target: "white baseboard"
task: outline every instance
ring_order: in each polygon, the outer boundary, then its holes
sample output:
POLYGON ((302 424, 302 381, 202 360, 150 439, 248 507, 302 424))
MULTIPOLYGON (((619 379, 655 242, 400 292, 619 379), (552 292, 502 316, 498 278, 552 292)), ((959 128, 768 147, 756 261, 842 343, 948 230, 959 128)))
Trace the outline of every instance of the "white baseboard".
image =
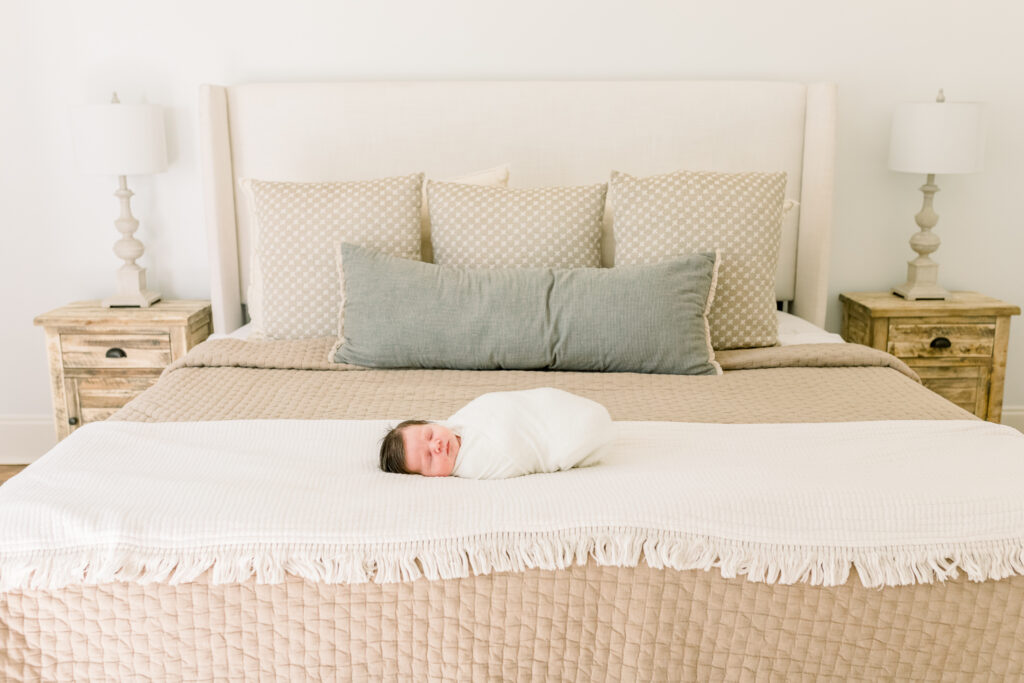
POLYGON ((56 444, 55 428, 52 415, 0 415, 0 464, 28 464, 39 458, 56 444))
POLYGON ((1001 423, 1015 428, 1024 433, 1024 406, 1004 406, 1001 419, 1001 423))

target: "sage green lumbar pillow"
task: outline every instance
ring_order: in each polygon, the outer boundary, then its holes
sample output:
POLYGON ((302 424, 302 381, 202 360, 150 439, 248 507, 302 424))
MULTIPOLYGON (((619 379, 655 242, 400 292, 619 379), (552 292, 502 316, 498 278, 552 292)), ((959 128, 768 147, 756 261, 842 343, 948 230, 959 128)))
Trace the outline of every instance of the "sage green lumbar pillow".
POLYGON ((721 374, 711 347, 707 316, 714 293, 717 259, 714 253, 691 254, 653 265, 626 266, 613 269, 467 269, 435 265, 391 256, 368 248, 342 242, 338 256, 344 280, 344 336, 333 349, 333 361, 376 368, 533 369, 680 374, 721 374))

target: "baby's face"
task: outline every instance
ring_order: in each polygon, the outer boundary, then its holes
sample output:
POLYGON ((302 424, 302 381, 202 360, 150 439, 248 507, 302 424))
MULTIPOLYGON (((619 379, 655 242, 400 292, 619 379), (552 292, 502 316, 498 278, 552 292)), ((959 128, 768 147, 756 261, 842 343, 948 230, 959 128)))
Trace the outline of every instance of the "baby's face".
POLYGON ((411 425, 401 430, 405 452, 405 466, 408 471, 426 476, 448 476, 452 473, 461 443, 460 437, 443 425, 431 423, 420 425, 411 425))

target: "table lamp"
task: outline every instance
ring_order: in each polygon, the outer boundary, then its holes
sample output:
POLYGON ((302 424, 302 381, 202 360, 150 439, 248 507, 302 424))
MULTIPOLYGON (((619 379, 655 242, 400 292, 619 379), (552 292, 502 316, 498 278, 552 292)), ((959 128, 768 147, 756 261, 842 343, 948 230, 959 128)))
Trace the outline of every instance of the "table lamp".
POLYGON ((76 107, 72 113, 73 138, 78 166, 84 173, 115 176, 119 178, 119 188, 114 194, 120 201, 120 217, 113 223, 122 236, 114 245, 114 253, 125 262, 117 272, 117 293, 101 301, 104 307, 147 307, 161 298, 158 293, 147 289, 145 269, 135 263, 144 253, 143 244, 133 236, 140 223, 132 216, 129 202, 134 193, 127 188, 126 176, 160 173, 167 168, 167 153, 162 110, 159 106, 146 104, 121 104, 115 92, 111 104, 76 107))
POLYGON ((938 223, 938 216, 932 207, 934 195, 939 189, 935 182, 935 174, 959 174, 980 171, 983 163, 984 139, 983 105, 979 103, 947 103, 941 89, 935 103, 916 103, 902 104, 897 108, 893 118, 890 143, 889 168, 901 172, 927 174, 926 183, 919 188, 924 195, 922 210, 914 216, 920 231, 911 236, 910 245, 919 256, 908 262, 907 282, 892 289, 893 293, 910 300, 924 299, 949 300, 951 294, 937 283, 938 265, 928 256, 939 248, 940 238, 930 231, 938 223))

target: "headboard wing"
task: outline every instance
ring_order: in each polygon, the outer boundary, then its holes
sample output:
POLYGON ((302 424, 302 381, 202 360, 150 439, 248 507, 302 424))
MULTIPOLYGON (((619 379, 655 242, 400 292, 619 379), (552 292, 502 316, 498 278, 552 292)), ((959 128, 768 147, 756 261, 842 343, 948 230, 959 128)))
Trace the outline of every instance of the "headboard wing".
POLYGON ((606 182, 612 169, 643 175, 683 170, 787 171, 787 196, 801 205, 786 216, 777 280, 777 299, 792 302, 794 312, 820 325, 824 323, 834 155, 835 85, 774 82, 657 81, 446 82, 361 82, 253 84, 226 87, 203 85, 200 94, 201 151, 205 214, 208 223, 215 330, 225 332, 240 326, 249 278, 250 215, 236 183, 239 178, 303 181, 368 179, 424 171, 433 178, 454 177, 504 163, 512 165, 511 185, 518 187, 606 182))

